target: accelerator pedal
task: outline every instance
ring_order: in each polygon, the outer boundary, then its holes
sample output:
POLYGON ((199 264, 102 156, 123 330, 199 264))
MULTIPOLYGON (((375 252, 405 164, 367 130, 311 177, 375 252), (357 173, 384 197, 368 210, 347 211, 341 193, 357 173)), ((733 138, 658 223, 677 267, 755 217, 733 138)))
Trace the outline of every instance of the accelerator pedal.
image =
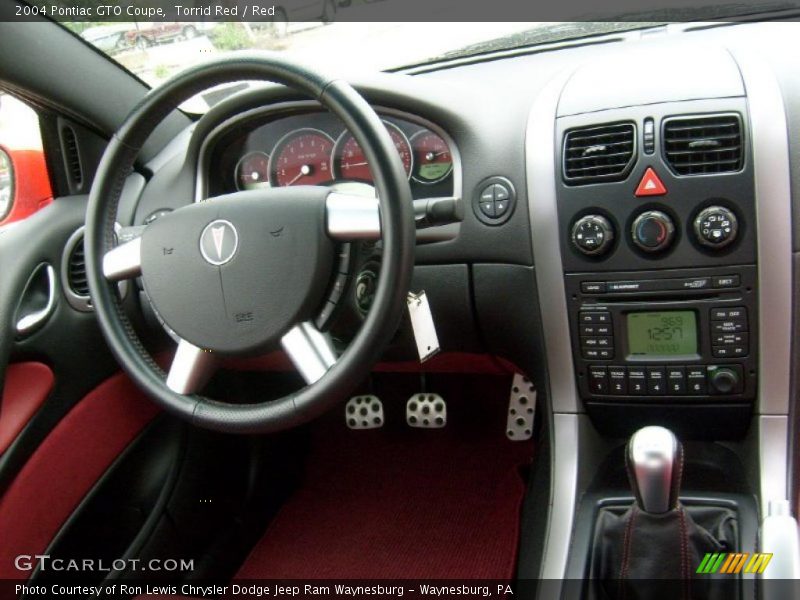
POLYGON ((525 441, 532 437, 536 403, 536 391, 530 380, 520 374, 515 374, 513 378, 509 398, 506 434, 511 441, 525 441))
POLYGON ((345 411, 346 421, 348 428, 358 430, 381 428, 385 421, 383 405, 379 398, 374 395, 362 395, 350 398, 346 405, 345 411))
POLYGON ((442 397, 437 394, 425 393, 416 393, 407 401, 406 408, 406 419, 409 426, 419 428, 428 428, 432 429, 445 427, 447 420, 447 410, 446 403, 442 397))

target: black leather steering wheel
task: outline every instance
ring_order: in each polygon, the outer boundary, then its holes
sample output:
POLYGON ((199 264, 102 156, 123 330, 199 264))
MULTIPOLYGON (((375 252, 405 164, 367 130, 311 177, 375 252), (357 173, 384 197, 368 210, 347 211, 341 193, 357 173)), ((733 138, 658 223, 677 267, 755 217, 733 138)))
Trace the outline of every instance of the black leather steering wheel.
POLYGON ((96 174, 89 198, 85 235, 88 284, 99 323, 113 354, 138 385, 168 411, 199 426, 227 432, 252 433, 282 430, 306 422, 338 402, 362 380, 396 330, 404 307, 414 262, 415 227, 411 194, 402 163, 381 120, 363 98, 343 80, 332 79, 271 53, 235 55, 189 69, 148 93, 109 142, 96 174), (144 141, 167 114, 200 91, 221 83, 261 79, 286 85, 316 100, 340 118, 361 146, 370 165, 379 200, 338 193, 326 187, 308 186, 240 192, 194 204, 187 198, 187 206, 156 220, 137 238, 115 246, 114 224, 121 190, 144 141), (381 237, 383 248, 382 265, 371 310, 346 350, 337 358, 327 336, 315 328, 311 320, 324 301, 324 289, 333 275, 336 242, 381 237), (274 401, 253 404, 229 404, 197 395, 222 356, 257 355, 280 343, 309 385, 297 392, 274 401), (122 307, 116 281, 140 276, 155 310, 181 340, 166 377, 138 339, 122 307))

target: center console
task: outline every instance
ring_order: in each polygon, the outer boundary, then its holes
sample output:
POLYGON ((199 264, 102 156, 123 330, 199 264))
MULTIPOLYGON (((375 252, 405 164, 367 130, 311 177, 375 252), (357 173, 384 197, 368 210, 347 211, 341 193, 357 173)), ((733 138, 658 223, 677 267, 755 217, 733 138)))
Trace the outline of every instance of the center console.
POLYGON ((557 203, 561 250, 575 378, 580 397, 588 409, 615 405, 751 405, 756 396, 758 373, 758 321, 755 208, 746 104, 740 98, 666 103, 564 116, 557 120, 556 132, 560 165, 557 181, 557 203))

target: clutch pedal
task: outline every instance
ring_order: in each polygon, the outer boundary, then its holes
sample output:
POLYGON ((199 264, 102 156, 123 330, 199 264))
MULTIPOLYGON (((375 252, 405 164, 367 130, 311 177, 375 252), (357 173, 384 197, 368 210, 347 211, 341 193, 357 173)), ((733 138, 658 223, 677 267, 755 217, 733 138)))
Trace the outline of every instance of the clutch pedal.
POLYGON ((520 374, 515 374, 513 378, 509 398, 506 434, 511 441, 524 441, 530 439, 532 435, 536 402, 536 391, 532 383, 527 378, 520 374))
POLYGON ((447 417, 447 410, 446 403, 442 397, 437 394, 425 393, 414 394, 407 402, 406 407, 406 419, 409 426, 419 428, 442 428, 446 425, 447 417))
POLYGON ((382 402, 376 395, 362 395, 350 398, 346 404, 345 413, 347 426, 351 429, 359 430, 381 428, 384 423, 384 411, 382 402))

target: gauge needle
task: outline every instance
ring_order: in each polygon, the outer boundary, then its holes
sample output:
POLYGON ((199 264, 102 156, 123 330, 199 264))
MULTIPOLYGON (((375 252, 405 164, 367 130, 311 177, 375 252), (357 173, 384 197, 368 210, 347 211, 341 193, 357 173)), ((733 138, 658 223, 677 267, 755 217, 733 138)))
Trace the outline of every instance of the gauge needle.
POLYGON ((368 164, 367 162, 362 162, 358 163, 345 163, 343 166, 346 168, 350 168, 369 165, 368 164))
POLYGON ((292 185, 302 177, 309 175, 311 171, 311 167, 308 165, 302 165, 299 173, 286 185, 292 185))
POLYGON ((432 152, 427 152, 425 156, 425 159, 429 161, 433 159, 446 153, 445 151, 444 151, 436 153, 432 152))

